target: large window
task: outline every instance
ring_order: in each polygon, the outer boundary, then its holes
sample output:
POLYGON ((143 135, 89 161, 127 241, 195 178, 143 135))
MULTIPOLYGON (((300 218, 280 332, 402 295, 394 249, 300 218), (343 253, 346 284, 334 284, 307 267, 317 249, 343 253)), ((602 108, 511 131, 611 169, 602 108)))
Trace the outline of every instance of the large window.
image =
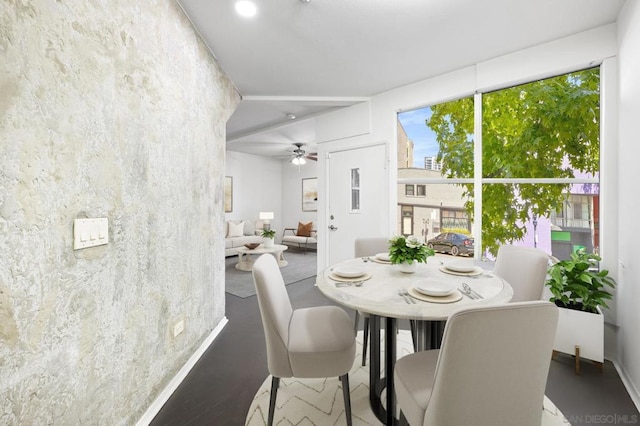
MULTIPOLYGON (((599 245, 598 214, 600 159, 600 73, 598 67, 485 93, 399 114, 398 121, 413 142, 414 164, 411 173, 399 173, 399 178, 416 184, 450 182, 462 192, 464 217, 456 218, 456 209, 446 213, 450 224, 472 223, 478 249, 481 255, 494 255, 501 244, 516 243, 540 247, 560 258, 565 258, 575 249, 581 247, 597 250, 599 245), (479 183, 482 191, 474 195, 473 187, 479 183), (427 169, 428 164, 437 164, 441 170, 427 169)), ((434 203, 426 190, 425 205, 434 203)), ((441 232, 446 232, 445 224, 443 220, 441 232)))

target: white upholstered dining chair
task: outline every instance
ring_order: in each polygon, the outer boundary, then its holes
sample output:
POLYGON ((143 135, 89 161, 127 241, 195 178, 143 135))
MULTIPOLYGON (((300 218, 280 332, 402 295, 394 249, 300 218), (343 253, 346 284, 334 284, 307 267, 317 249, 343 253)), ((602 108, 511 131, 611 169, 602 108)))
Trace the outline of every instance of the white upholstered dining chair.
MULTIPOLYGON (((356 238, 354 242, 354 255, 356 258, 373 256, 379 253, 387 253, 389 250, 389 238, 383 237, 364 237, 362 238, 356 238)), ((357 331, 360 315, 363 319, 363 340, 362 361, 362 365, 365 367, 369 333, 369 322, 370 318, 368 314, 356 310, 355 317, 354 331, 357 331)))
POLYGON ((504 245, 499 248, 493 273, 503 278, 510 284, 514 291, 514 295, 511 301, 515 302, 537 300, 541 299, 547 273, 549 257, 545 252, 537 248, 513 246, 514 245, 504 245))
POLYGON ((342 384, 347 424, 352 425, 348 373, 353 365, 356 347, 355 336, 350 318, 344 310, 335 306, 322 306, 293 310, 279 267, 273 256, 265 253, 255 261, 252 272, 265 335, 267 353, 268 369, 272 379, 268 419, 268 426, 273 425, 276 398, 280 379, 289 377, 306 378, 340 377, 342 384))
POLYGON ((441 349, 418 352, 399 359, 395 365, 394 382, 398 405, 404 418, 413 426, 488 426, 503 425, 540 426, 542 417, 544 394, 551 357, 558 314, 556 306, 550 302, 534 301, 464 309, 453 314, 447 322, 442 343, 441 349))

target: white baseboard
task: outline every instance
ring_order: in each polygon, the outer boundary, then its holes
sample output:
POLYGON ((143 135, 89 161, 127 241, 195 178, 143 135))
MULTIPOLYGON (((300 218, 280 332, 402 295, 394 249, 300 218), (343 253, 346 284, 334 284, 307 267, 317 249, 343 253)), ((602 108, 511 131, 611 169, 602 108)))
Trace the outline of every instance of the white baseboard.
POLYGON ((163 406, 186 377, 190 371, 226 325, 228 322, 226 315, 212 331, 210 334, 193 354, 149 407, 136 424, 136 426, 148 426, 163 406))
POLYGON ((625 387, 637 409, 640 411, 640 393, 631 380, 630 380, 628 375, 622 366, 615 360, 611 360, 619 375, 625 387))

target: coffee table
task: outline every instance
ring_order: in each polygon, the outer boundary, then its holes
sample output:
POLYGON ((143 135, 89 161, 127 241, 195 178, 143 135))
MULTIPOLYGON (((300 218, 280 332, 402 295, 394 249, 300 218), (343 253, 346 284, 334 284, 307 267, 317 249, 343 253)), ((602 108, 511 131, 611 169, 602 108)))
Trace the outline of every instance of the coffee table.
POLYGON ((281 268, 288 265, 288 261, 284 257, 283 252, 288 249, 288 246, 275 244, 273 247, 266 248, 262 244, 253 250, 243 246, 235 249, 238 254, 238 262, 235 266, 236 269, 243 271, 251 272, 253 267, 254 260, 250 255, 259 255, 267 253, 272 254, 281 268))

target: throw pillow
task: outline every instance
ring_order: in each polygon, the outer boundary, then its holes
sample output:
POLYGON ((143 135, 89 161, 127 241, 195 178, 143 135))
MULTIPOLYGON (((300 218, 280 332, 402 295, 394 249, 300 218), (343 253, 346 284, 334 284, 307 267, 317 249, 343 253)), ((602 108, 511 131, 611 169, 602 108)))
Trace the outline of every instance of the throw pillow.
POLYGON ((239 237, 243 236, 244 224, 244 222, 237 223, 229 222, 228 227, 228 233, 227 237, 239 237))
POLYGON ((255 230, 256 230, 255 226, 255 222, 249 220, 244 222, 244 235, 247 236, 255 235, 255 230))
POLYGON ((299 236, 310 237, 311 235, 312 227, 314 222, 310 222, 306 224, 303 224, 299 221, 296 235, 299 236))

